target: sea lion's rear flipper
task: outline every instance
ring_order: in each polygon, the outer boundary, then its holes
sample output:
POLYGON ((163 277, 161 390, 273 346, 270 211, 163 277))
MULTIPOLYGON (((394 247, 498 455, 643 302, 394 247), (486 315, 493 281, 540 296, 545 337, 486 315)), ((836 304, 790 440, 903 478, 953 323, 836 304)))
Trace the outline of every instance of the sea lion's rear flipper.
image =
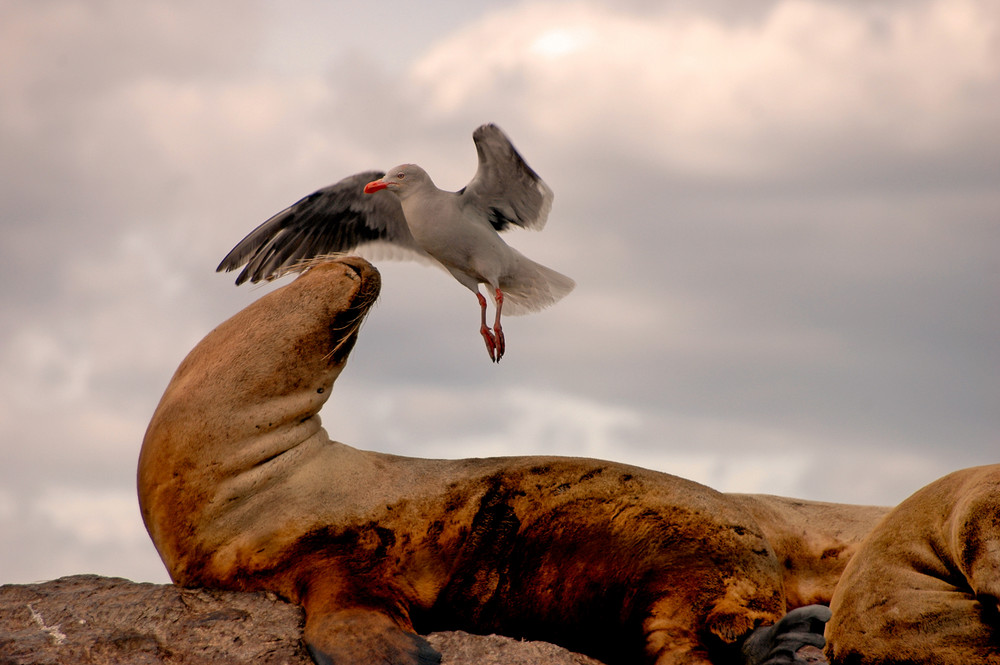
POLYGON ((831 618, 831 612, 828 607, 820 605, 811 605, 795 609, 785 615, 776 625, 757 628, 747 639, 741 647, 746 665, 797 665, 809 662, 799 657, 798 650, 805 646, 824 647, 825 641, 823 634, 825 623, 831 618))
POLYGON ((403 629, 386 614, 366 609, 348 609, 317 616, 307 613, 304 640, 310 654, 317 665, 355 665, 359 663, 376 663, 390 665, 437 665, 441 660, 441 655, 421 636, 403 629))

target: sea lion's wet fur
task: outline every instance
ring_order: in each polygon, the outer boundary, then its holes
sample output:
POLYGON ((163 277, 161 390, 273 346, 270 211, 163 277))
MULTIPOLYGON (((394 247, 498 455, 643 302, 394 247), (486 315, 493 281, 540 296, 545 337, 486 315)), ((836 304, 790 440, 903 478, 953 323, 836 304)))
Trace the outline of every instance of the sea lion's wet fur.
POLYGON ((958 470, 924 487, 902 502, 871 532, 843 574, 832 603, 833 617, 827 629, 831 661, 843 665, 886 665, 900 663, 947 665, 1000 665, 1000 614, 997 603, 1000 596, 1000 464, 958 470))
MULTIPOLYGON (((800 587, 785 568, 808 513, 832 505, 801 502, 792 512, 776 497, 729 496, 678 477, 621 464, 586 459, 546 457, 432 460, 373 453, 330 441, 318 417, 379 288, 379 274, 365 261, 349 258, 313 267, 292 283, 266 295, 212 331, 184 360, 168 387, 147 430, 139 463, 140 506, 147 527, 175 583, 241 590, 269 589, 306 607, 305 640, 320 663, 386 662, 401 665, 435 662, 436 654, 414 631, 457 629, 549 640, 613 663, 705 663, 711 658, 736 658, 740 644, 756 627, 774 624, 788 609, 786 583, 800 587)), ((821 549, 848 549, 860 536, 819 525, 821 549)), ((807 599, 823 601, 823 593, 812 592, 807 599)))

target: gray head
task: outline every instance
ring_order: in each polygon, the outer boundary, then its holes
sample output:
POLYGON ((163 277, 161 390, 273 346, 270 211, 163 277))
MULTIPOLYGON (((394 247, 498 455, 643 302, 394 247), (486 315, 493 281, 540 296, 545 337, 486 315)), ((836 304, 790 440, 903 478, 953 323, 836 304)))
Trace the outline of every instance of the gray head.
POLYGON ((420 166, 413 164, 403 164, 390 169, 383 178, 370 182, 365 186, 364 191, 369 194, 384 189, 395 193, 402 200, 414 192, 426 186, 434 186, 430 176, 420 166))

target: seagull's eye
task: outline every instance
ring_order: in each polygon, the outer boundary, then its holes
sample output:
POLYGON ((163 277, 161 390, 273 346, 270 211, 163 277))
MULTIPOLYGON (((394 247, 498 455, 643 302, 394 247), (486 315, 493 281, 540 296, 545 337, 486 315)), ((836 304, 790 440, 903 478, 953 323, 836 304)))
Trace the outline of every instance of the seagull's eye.
POLYGON ((405 178, 405 173, 403 172, 399 172, 397 175, 397 179, 399 179, 401 180, 405 178))

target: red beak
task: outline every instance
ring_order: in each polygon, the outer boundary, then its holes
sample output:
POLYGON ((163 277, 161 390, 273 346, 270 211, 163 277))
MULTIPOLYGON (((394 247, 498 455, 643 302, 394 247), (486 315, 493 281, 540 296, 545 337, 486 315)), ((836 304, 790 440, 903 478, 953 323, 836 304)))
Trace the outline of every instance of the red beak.
POLYGON ((364 188, 364 193, 369 194, 376 192, 383 189, 387 189, 387 184, 381 180, 375 180, 366 184, 364 188))

